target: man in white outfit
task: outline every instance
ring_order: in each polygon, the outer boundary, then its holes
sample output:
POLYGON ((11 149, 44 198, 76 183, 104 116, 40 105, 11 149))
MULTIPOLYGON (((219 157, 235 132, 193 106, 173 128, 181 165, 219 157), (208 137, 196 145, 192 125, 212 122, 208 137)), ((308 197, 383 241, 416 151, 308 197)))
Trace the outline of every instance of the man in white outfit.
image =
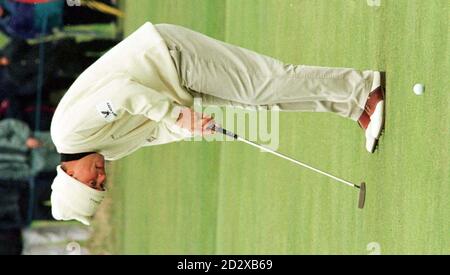
POLYGON ((210 116, 194 112, 191 108, 194 97, 201 97, 204 105, 256 107, 269 109, 276 106, 282 111, 332 112, 358 122, 364 131, 366 139, 366 149, 372 153, 383 126, 384 102, 380 71, 358 71, 353 69, 287 65, 275 59, 213 39, 199 33, 175 25, 145 23, 144 25, 109 51, 83 73, 70 88, 57 107, 51 126, 52 138, 61 156, 61 164, 57 168, 58 174, 52 186, 52 213, 55 218, 61 220, 75 219, 87 225, 105 195, 104 186, 105 177, 104 160, 116 160, 130 154, 141 147, 162 144, 181 140, 194 134, 212 135, 211 126, 216 123, 210 116))

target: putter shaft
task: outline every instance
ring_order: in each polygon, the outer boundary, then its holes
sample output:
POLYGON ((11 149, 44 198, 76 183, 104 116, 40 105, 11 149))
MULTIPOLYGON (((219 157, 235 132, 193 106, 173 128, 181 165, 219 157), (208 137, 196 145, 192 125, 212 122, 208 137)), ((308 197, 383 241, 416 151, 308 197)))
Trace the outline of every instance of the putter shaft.
POLYGON ((361 187, 357 185, 350 182, 337 177, 323 171, 301 162, 294 159, 278 152, 264 146, 251 141, 245 139, 241 137, 234 133, 215 125, 212 127, 213 131, 219 132, 223 134, 231 137, 236 140, 241 141, 255 147, 275 155, 299 165, 323 175, 350 186, 355 187, 359 189, 361 187))

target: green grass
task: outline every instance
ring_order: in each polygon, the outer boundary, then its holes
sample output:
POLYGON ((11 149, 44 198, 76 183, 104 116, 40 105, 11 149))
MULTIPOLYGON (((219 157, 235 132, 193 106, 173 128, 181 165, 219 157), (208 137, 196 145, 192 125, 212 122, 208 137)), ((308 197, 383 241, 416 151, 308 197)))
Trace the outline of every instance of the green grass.
POLYGON ((365 210, 356 209, 357 192, 329 179, 237 142, 184 142, 143 149, 113 165, 112 214, 109 225, 113 227, 113 253, 194 254, 368 254, 367 245, 371 242, 380 242, 382 254, 450 254, 450 235, 449 88, 450 63, 449 30, 450 7, 447 0, 422 1, 416 0, 383 0, 381 7, 369 7, 364 0, 301 1, 273 0, 177 0, 134 0, 123 3, 127 17, 124 23, 125 33, 129 33, 146 21, 180 24, 216 38, 272 56, 289 63, 382 70, 387 72, 387 105, 386 128, 378 150, 373 156, 365 152, 363 134, 355 123, 331 114, 315 113, 280 113, 280 151, 352 181, 366 180, 368 188, 365 210), (420 97, 413 94, 412 87, 417 82, 426 83, 426 94, 420 97))

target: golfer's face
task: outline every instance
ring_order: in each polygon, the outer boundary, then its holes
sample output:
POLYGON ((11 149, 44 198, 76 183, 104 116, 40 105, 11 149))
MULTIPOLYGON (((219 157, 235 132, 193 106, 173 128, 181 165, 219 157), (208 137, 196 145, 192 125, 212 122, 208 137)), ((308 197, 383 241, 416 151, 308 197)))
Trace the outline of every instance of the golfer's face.
POLYGON ((104 185, 106 178, 105 170, 104 165, 104 159, 102 155, 96 154, 92 154, 82 159, 78 160, 76 165, 73 170, 73 172, 71 176, 90 187, 101 191, 105 190, 104 185))
POLYGON ((0 66, 8 66, 9 64, 10 63, 8 58, 4 57, 0 57, 0 66))

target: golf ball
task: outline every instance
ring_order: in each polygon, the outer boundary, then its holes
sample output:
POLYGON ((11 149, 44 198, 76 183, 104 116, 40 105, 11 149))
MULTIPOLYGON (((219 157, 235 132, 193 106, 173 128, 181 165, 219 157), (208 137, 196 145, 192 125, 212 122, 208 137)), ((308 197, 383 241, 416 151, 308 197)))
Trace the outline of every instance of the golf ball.
POLYGON ((425 92, 424 91, 425 88, 423 84, 417 83, 419 84, 415 84, 413 88, 414 93, 417 95, 421 95, 425 92))

